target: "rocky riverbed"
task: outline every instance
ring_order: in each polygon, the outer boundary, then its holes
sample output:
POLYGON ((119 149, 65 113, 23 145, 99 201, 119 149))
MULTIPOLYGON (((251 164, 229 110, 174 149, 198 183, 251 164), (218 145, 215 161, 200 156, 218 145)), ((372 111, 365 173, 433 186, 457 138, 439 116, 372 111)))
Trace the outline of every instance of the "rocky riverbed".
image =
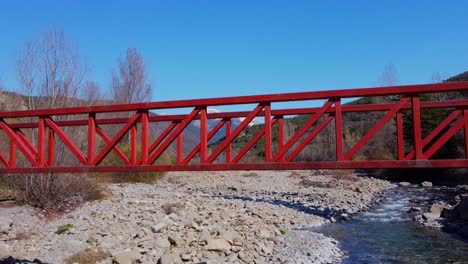
POLYGON ((326 236, 303 229, 333 222, 370 207, 383 191, 394 186, 385 181, 348 174, 330 174, 325 171, 283 171, 241 172, 171 172, 162 180, 154 184, 117 184, 108 186, 112 194, 108 199, 89 203, 57 218, 46 221, 38 211, 26 206, 0 208, 0 258, 11 256, 18 259, 39 260, 45 263, 74 263, 69 257, 77 253, 101 253, 101 263, 321 263, 339 263, 342 255, 335 240, 326 236))

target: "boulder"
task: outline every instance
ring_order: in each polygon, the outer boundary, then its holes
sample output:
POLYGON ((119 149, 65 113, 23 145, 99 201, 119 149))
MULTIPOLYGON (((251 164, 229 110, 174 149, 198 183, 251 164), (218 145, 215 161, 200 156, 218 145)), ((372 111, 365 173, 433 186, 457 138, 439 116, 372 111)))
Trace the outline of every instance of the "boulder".
POLYGON ((432 187, 433 186, 432 182, 424 181, 421 183, 422 188, 423 187, 432 187))
POLYGON ((115 264, 133 264, 140 263, 140 258, 143 256, 137 251, 125 251, 115 255, 113 262, 115 264))
POLYGON ((226 251, 230 250, 231 247, 229 242, 227 240, 223 239, 209 239, 207 240, 207 244, 205 247, 206 250, 213 251, 226 251))

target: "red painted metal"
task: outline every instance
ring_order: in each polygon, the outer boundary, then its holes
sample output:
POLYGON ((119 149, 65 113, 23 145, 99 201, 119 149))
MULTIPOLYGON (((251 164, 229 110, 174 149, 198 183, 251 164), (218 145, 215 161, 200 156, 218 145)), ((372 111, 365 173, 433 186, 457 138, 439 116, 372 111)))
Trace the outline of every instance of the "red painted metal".
POLYGON ((404 168, 436 167, 443 168, 468 168, 468 158, 439 160, 431 158, 445 143, 463 128, 466 152, 468 153, 468 99, 440 101, 420 101, 420 94, 436 92, 468 91, 468 82, 450 83, 326 91, 262 95, 159 102, 68 108, 0 112, 0 129, 8 139, 5 150, 0 151, 0 173, 91 172, 109 172, 203 170, 296 169, 323 169, 404 168), (397 158, 389 160, 353 160, 354 156, 393 119, 395 120, 397 158), (346 114, 358 112, 385 112, 375 124, 355 145, 346 150, 343 141, 344 132, 343 121, 346 114), (294 160, 333 121, 333 135, 335 142, 336 159, 331 161, 301 162, 294 160), (445 108, 451 113, 436 128, 423 138, 421 132, 421 109, 445 108), (382 104, 342 105, 342 100, 351 97, 368 97, 392 95, 400 98, 398 102, 382 104), (56 135, 62 146, 67 148, 82 165, 55 166, 56 135), (403 111, 410 111, 413 121, 414 147, 405 153, 403 111), (327 99, 321 107, 273 109, 272 103, 327 99), (234 148, 233 143, 247 128, 254 119, 263 119, 263 124, 245 145, 234 148), (186 128, 194 121, 199 122, 200 141, 190 150, 185 149, 189 146, 184 141, 186 128), (256 104, 252 111, 208 113, 209 106, 256 104), (286 116, 311 115, 293 135, 286 137, 285 128, 288 124, 286 116), (254 145, 264 143, 264 160, 257 163, 242 163, 254 145), (155 163, 173 143, 175 147, 176 164, 160 165, 155 163), (154 115, 151 110, 188 107, 192 109, 189 114, 167 115, 154 115), (83 135, 86 146, 77 145, 68 134, 74 133, 74 127, 87 129, 83 135), (112 150, 119 158, 122 165, 108 167, 103 161, 112 150), (216 145, 210 146, 209 142, 225 127, 225 137, 216 145), (107 136, 102 126, 120 125, 120 129, 113 128, 113 137, 107 136), (154 123, 167 124, 163 131, 156 133, 151 129, 154 123), (119 148, 123 142, 129 144, 129 153, 125 153, 119 148), (233 118, 243 118, 242 122, 234 126, 233 118), (129 117, 117 117, 114 113, 127 113, 129 117), (215 126, 210 126, 213 120, 219 120, 215 126), (29 164, 17 160, 26 159, 29 164), (155 139, 150 145, 150 137, 155 139), (278 130, 272 130, 276 124, 278 130), (84 114, 88 119, 81 119, 84 114), (223 153, 224 159, 218 158, 223 153))

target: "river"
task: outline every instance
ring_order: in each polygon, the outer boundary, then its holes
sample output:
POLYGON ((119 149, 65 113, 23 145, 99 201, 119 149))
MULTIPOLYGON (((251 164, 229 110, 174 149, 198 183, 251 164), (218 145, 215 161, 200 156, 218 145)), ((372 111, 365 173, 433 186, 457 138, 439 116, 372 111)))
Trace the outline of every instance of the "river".
POLYGON ((429 201, 438 193, 428 192, 422 188, 407 188, 399 187, 387 192, 383 202, 370 211, 357 214, 350 220, 311 229, 316 232, 320 232, 339 241, 340 248, 346 253, 342 263, 460 263, 468 263, 468 241, 442 231, 424 227, 412 220, 412 216, 407 212, 415 200, 422 201, 429 201))

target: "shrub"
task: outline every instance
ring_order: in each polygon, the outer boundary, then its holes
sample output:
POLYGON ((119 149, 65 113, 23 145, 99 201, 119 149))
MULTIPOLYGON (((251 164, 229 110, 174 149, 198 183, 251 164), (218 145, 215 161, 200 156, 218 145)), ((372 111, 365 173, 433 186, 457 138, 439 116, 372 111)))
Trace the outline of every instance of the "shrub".
POLYGON ((61 226, 56 230, 55 234, 59 234, 59 235, 64 233, 68 231, 75 226, 72 225, 74 224, 67 224, 62 226, 61 226))
POLYGON ((108 252, 101 249, 86 249, 84 250, 76 253, 70 256, 64 260, 64 263, 68 264, 72 264, 76 263, 81 264, 94 264, 104 260, 111 256, 112 255, 108 252))
POLYGON ((17 201, 29 204, 32 206, 44 209, 50 212, 62 212, 66 210, 75 208, 83 202, 100 199, 104 197, 103 189, 95 180, 82 174, 24 174, 22 175, 11 175, 6 178, 6 181, 13 191, 17 201))

